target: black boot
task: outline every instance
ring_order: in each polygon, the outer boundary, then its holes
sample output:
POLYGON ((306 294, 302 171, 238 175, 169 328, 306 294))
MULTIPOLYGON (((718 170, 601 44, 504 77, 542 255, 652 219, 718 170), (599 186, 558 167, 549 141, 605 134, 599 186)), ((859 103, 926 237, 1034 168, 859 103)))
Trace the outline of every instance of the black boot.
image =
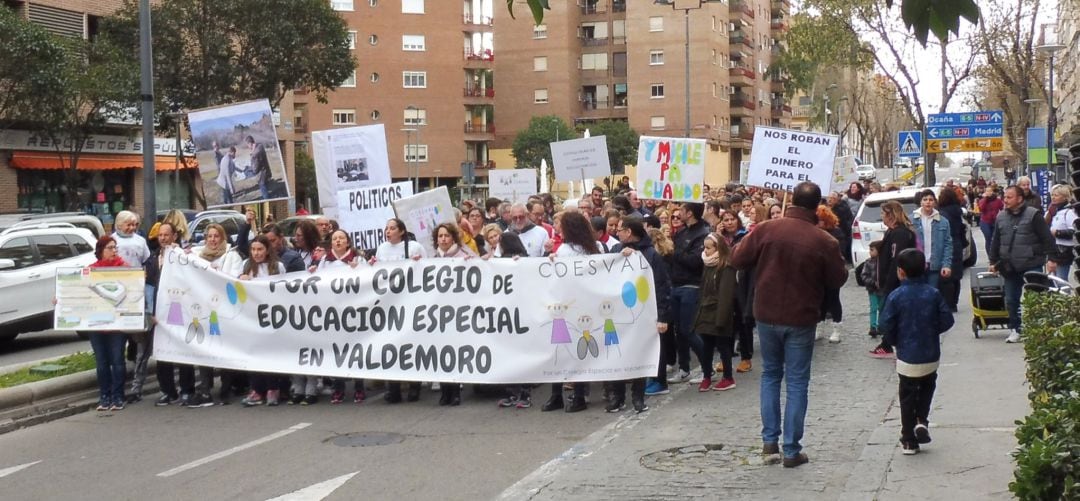
POLYGON ((609 402, 605 409, 606 412, 613 413, 621 411, 625 408, 625 382, 619 381, 605 385, 607 390, 609 391, 609 402))
MULTIPOLYGON (((616 396, 610 400, 608 404, 605 408, 605 411, 609 413, 616 413, 622 411, 625 407, 625 399, 616 396)), ((569 408, 567 412, 571 412, 569 408)))
POLYGON ((387 382, 387 389, 386 393, 384 397, 385 401, 390 404, 396 404, 402 402, 402 397, 401 392, 400 383, 394 382, 387 382))
POLYGON ((564 404, 563 397, 560 390, 560 392, 552 395, 549 399, 541 408, 542 411, 545 412, 557 410, 564 408, 564 404))
POLYGON ((415 402, 419 400, 421 389, 420 383, 409 383, 409 386, 407 394, 407 402, 415 402))
POLYGON ((634 410, 638 413, 648 410, 648 407, 645 403, 645 396, 644 392, 646 384, 646 380, 643 378, 633 380, 631 387, 631 397, 634 410))
POLYGON ((587 405, 583 393, 580 394, 576 394, 572 397, 570 405, 565 408, 565 412, 570 413, 579 412, 587 409, 587 405))
POLYGON ((459 406, 461 402, 461 385, 457 383, 454 383, 450 385, 451 387, 451 398, 449 404, 451 406, 459 406))
POLYGON ((441 406, 445 406, 450 405, 453 398, 453 394, 452 385, 448 384, 442 384, 440 391, 441 395, 438 404, 441 406))

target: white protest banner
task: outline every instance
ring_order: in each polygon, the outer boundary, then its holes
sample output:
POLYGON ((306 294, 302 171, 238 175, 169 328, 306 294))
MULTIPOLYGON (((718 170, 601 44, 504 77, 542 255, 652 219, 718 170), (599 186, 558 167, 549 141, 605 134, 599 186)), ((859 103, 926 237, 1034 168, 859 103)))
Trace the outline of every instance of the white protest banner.
POLYGON ((830 192, 845 192, 852 182, 858 182, 858 174, 856 171, 858 164, 853 156, 847 156, 835 157, 833 168, 832 178, 830 188, 830 192))
POLYGON ((167 254, 157 298, 163 310, 182 310, 183 318, 168 318, 155 326, 154 356, 157 360, 248 371, 391 380, 503 384, 619 380, 655 375, 660 353, 652 271, 642 254, 611 254, 555 259, 536 258, 479 260, 437 259, 347 267, 242 281, 208 269, 205 261, 177 251, 167 254))
POLYGON ((433 234, 435 227, 444 222, 457 223, 447 188, 443 185, 438 188, 391 202, 397 217, 405 222, 407 230, 415 236, 418 243, 422 244, 428 256, 434 256, 433 234))
POLYGON ((705 139, 669 138, 641 136, 638 149, 637 182, 638 198, 672 201, 695 202, 703 202, 703 193, 706 143, 705 139))
POLYGON ((55 282, 55 294, 54 325, 56 330, 105 331, 142 331, 146 329, 145 308, 145 271, 140 268, 94 268, 67 267, 56 269, 55 282))
POLYGON ((195 147, 207 206, 211 208, 286 199, 291 199, 285 167, 280 149, 269 100, 254 101, 193 111, 188 114, 192 141, 195 147))
POLYGON ((335 218, 339 216, 336 206, 338 192, 347 189, 387 185, 392 183, 386 143, 384 124, 373 125, 312 132, 313 159, 316 166, 316 175, 322 214, 335 218))
POLYGON ((342 230, 350 235, 354 246, 359 249, 374 249, 385 240, 384 230, 387 220, 396 217, 392 202, 412 195, 412 184, 406 181, 387 185, 340 190, 337 194, 337 219, 342 230))
POLYGON ((529 196, 537 193, 537 169, 497 169, 488 171, 489 183, 489 196, 505 201, 525 203, 529 196))
POLYGON ((586 138, 562 141, 550 143, 555 175, 555 179, 561 181, 580 181, 585 178, 607 177, 611 175, 610 163, 605 135, 586 138))
POLYGON ((740 161, 740 167, 739 184, 743 185, 747 184, 746 183, 749 167, 749 161, 740 161))
POLYGON ((837 136, 759 126, 755 130, 747 181, 746 185, 791 192, 799 182, 810 181, 818 185, 824 192, 830 186, 836 148, 838 141, 837 136))

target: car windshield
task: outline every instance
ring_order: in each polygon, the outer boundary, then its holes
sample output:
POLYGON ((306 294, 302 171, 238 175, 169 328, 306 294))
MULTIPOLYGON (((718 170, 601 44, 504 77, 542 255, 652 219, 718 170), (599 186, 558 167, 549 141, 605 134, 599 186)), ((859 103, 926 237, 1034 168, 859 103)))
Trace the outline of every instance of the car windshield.
MULTIPOLYGON (((890 200, 879 200, 881 201, 866 202, 860 215, 859 219, 860 223, 882 223, 881 210, 881 205, 890 200)), ((911 214, 917 207, 913 198, 907 198, 905 199, 896 199, 903 207, 904 213, 911 214)))

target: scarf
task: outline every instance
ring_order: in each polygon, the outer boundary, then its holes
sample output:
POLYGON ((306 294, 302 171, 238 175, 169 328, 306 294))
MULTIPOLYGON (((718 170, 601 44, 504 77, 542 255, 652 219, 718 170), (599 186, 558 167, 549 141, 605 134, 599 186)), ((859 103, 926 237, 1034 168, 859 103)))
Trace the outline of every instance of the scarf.
POLYGON ((453 257, 457 255, 459 251, 459 246, 456 244, 452 244, 452 246, 444 252, 440 249, 436 249, 437 255, 440 257, 453 257))
MULTIPOLYGON (((717 267, 719 263, 719 253, 715 253, 710 256, 703 249, 701 256, 705 266, 708 267, 717 267)), ((706 237, 706 241, 710 239, 714 241, 714 243, 718 243, 714 235, 711 234, 706 237)))
POLYGON ((208 261, 212 262, 216 260, 225 254, 229 250, 229 246, 223 242, 219 249, 216 250, 211 248, 209 245, 204 246, 200 254, 200 257, 208 261))
POLYGON ((90 265, 90 268, 119 267, 123 267, 127 266, 126 262, 118 256, 110 259, 100 259, 90 265))
POLYGON ((333 250, 327 252, 323 259, 328 262, 339 261, 350 264, 358 257, 356 253, 351 249, 344 255, 339 257, 335 254, 333 250))

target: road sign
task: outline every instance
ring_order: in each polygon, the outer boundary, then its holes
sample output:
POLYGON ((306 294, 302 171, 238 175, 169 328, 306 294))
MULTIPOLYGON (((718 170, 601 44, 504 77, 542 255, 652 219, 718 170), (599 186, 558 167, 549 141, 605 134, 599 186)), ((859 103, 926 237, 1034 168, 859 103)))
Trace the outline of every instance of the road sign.
POLYGON ((1003 139, 999 138, 988 138, 984 139, 931 139, 927 141, 927 153, 967 152, 982 151, 1000 151, 1003 147, 1003 139))
POLYGON ((964 151, 993 151, 1000 150, 1004 138, 1003 113, 998 110, 972 112, 936 114, 929 115, 927 125, 927 153, 933 153, 964 151))
POLYGON ((898 133, 898 140, 897 142, 900 158, 916 158, 922 156, 922 150, 923 140, 922 131, 902 131, 898 133))

